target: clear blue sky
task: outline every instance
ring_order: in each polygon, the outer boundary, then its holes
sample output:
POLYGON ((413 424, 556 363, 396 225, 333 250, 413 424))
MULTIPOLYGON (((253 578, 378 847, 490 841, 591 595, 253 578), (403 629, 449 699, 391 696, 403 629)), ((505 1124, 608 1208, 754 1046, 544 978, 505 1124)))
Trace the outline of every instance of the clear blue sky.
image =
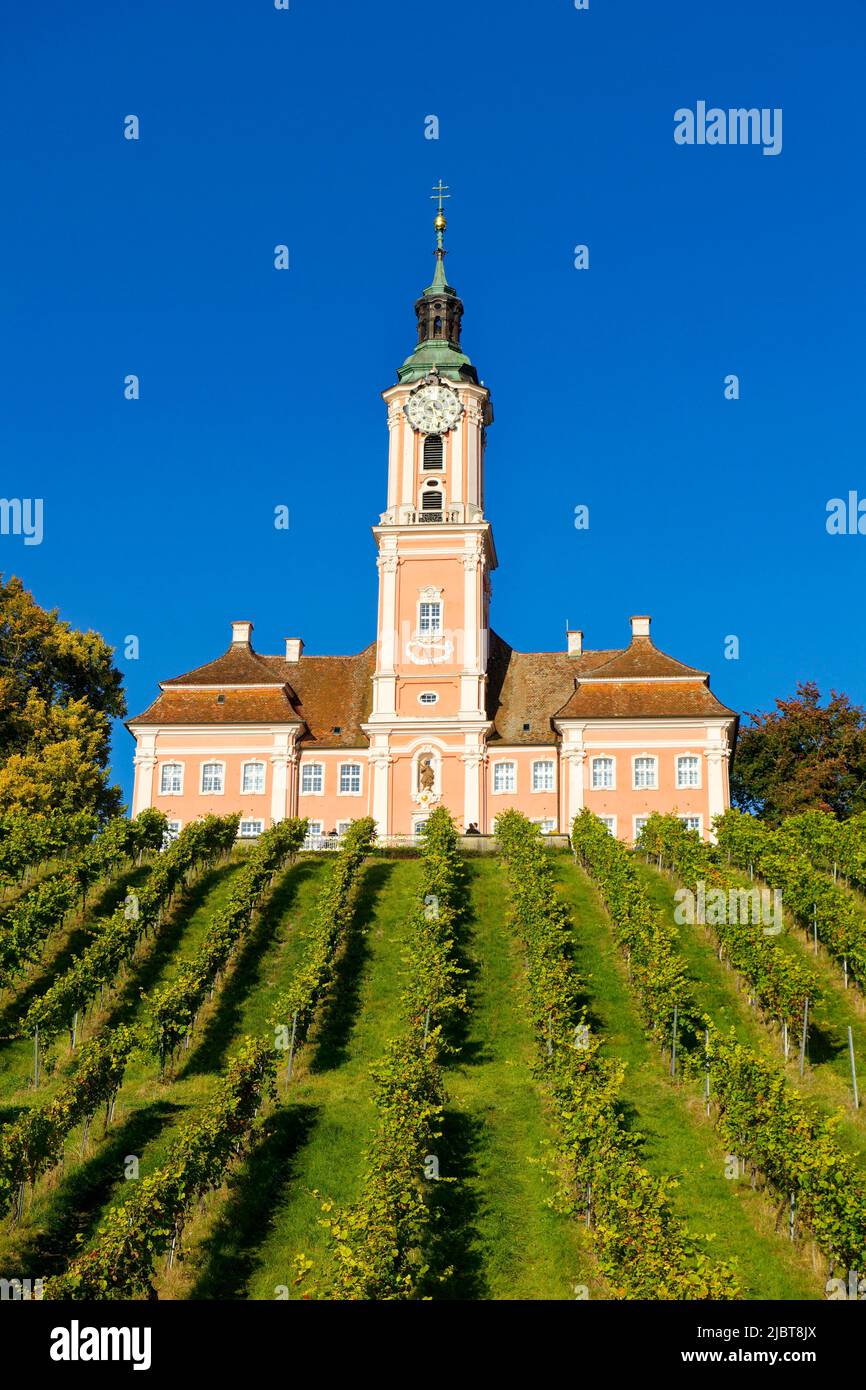
MULTIPOLYGON (((252 617, 259 650, 280 651, 284 635, 301 635, 312 652, 353 652, 374 637, 376 577, 371 526, 384 506, 387 433, 380 393, 414 343, 413 301, 433 270, 430 187, 440 176, 450 184, 448 273, 465 301, 464 344, 493 395, 497 420, 488 437, 487 500, 501 563, 494 581, 493 625, 518 649, 562 649, 567 618, 594 647, 624 643, 630 613, 652 613, 658 645, 712 672, 714 690, 736 709, 763 707, 807 676, 866 701, 863 608, 866 538, 826 535, 826 500, 866 486, 864 459, 864 184, 866 21, 862 0, 731 0, 723 6, 596 0, 582 13, 568 0, 474 0, 456 7, 294 0, 286 13, 267 0, 48 3, 7 11, 0 71, 3 161, 1 422, 2 495, 45 498, 45 538, 38 548, 0 536, 0 569, 21 574, 40 602, 117 643, 138 634, 141 659, 124 663, 130 713, 138 713, 163 679, 211 658, 227 646, 230 619, 252 617), (674 110, 697 104, 783 108, 783 151, 774 158, 753 147, 676 146, 674 110), (141 376, 141 400, 123 400, 125 374, 141 376), (291 270, 273 270, 275 244, 289 244, 291 270), (574 530, 574 506, 590 505, 590 531, 574 530), (590 270, 573 269, 575 244, 589 244, 590 270), (741 400, 724 400, 726 374, 740 375, 741 400), (272 528, 277 503, 291 508, 289 532, 272 528), (723 659, 725 635, 740 636, 740 661, 723 659), (122 138, 127 114, 141 118, 139 142, 122 138), (423 138, 429 114, 440 119, 439 141, 423 138)), ((119 729, 114 773, 128 791, 133 741, 119 729)))

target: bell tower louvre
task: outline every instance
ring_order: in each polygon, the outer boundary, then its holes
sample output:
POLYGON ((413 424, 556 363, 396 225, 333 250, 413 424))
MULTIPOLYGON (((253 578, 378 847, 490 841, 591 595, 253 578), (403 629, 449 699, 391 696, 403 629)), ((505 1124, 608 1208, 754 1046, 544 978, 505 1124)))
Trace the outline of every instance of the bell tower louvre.
POLYGON ((492 401, 462 345, 463 302, 445 274, 446 185, 435 187, 435 268, 432 281, 415 302, 417 343, 382 396, 387 408, 388 454, 385 506, 372 530, 377 550, 378 604, 376 641, 355 656, 310 656, 299 637, 287 638, 282 656, 254 651, 251 621, 234 622, 229 650, 202 667, 161 683, 158 698, 127 725, 136 741, 134 813, 152 804, 166 812, 173 830, 207 811, 240 811, 242 836, 252 837, 286 815, 308 816, 312 836, 338 833, 360 815, 373 814, 381 836, 418 834, 433 807, 444 804, 461 827, 490 833, 498 812, 514 805, 551 833, 567 833, 574 815, 586 805, 619 837, 631 842, 652 810, 675 811, 708 838, 714 817, 729 805, 729 762, 737 717, 711 694, 708 675, 661 652, 651 640, 649 617, 632 618, 631 644, 621 649, 585 650, 582 632, 568 632, 565 651, 518 653, 489 629, 490 576, 497 564, 492 528, 484 507, 484 468, 492 401))

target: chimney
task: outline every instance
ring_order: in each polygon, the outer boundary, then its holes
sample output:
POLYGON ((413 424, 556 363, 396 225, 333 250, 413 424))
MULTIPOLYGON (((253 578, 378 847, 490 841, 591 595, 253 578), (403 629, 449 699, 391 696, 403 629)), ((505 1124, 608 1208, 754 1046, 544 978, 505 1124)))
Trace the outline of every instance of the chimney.
POLYGON ((303 647, 303 639, 297 638, 286 638, 286 647, 285 658, 288 663, 299 663, 303 647))
POLYGON ((236 621, 232 623, 232 645, 247 646, 251 646, 251 636, 253 628, 252 622, 248 621, 236 621))
POLYGON ((583 630, 573 630, 567 629, 567 654, 570 656, 581 656, 583 647, 583 630))
POLYGON ((638 637, 649 637, 651 620, 649 616, 643 615, 641 616, 632 616, 630 620, 631 624, 632 640, 638 637))

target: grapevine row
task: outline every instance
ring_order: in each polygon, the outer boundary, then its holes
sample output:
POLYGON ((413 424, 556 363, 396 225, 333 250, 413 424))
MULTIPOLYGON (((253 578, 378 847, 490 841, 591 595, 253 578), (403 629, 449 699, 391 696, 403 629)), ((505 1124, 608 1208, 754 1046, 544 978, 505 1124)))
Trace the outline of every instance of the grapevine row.
POLYGON ((103 989, 112 985, 121 967, 131 959, 139 942, 149 931, 157 930, 176 890, 187 882, 194 870, 202 869, 230 850, 236 837, 238 820, 237 815, 224 817, 208 816, 188 824, 179 837, 166 847, 151 867, 146 884, 105 922, 100 924, 96 938, 76 959, 70 968, 60 976, 32 1003, 19 1027, 21 1036, 38 1035, 41 1047, 66 1028, 74 1031, 76 1016, 85 1011, 103 989))
POLYGON ((87 889, 101 878, 112 873, 123 861, 160 847, 165 831, 165 816, 148 809, 132 822, 122 816, 111 821, 96 839, 79 850, 72 863, 45 876, 0 912, 0 989, 6 987, 40 956, 46 940, 62 923, 67 914, 86 898, 87 889))
MULTIPOLYGON (((654 1299, 734 1299, 740 1295, 734 1275, 727 1263, 713 1263, 674 1212, 668 1194, 669 1180, 652 1177, 637 1160, 638 1140, 624 1128, 618 1105, 623 1068, 602 1056, 602 1039, 592 1036, 577 1002, 583 986, 571 956, 569 914, 559 898, 540 831, 519 813, 510 809, 498 817, 496 829, 508 871, 513 907, 524 950, 530 1005, 539 1055, 538 1073, 552 1104, 558 1136, 559 1203, 566 1212, 584 1212, 593 1226, 600 1265, 620 1297, 654 1299)), ((661 934, 657 934, 665 982, 681 1005, 685 1000, 685 984, 661 934)), ((645 981, 655 1027, 660 1021, 665 989, 633 955, 633 966, 645 981)))
POLYGON ((332 979, 336 954, 352 916, 353 896, 360 868, 376 837, 376 826, 373 818, 363 818, 352 822, 341 841, 340 849, 329 871, 327 879, 317 898, 314 917, 306 934, 304 959, 276 1003, 273 1012, 275 1026, 290 1029, 293 1040, 299 1046, 305 1039, 317 1005, 332 979))
MULTIPOLYGON (((688 999, 681 1017, 685 1024, 677 1041, 687 1074, 708 1079, 720 1134, 755 1171, 763 1173, 765 1181, 784 1203, 793 1198, 796 1211, 829 1259, 859 1270, 866 1258, 866 1194, 855 1164, 835 1141, 832 1120, 822 1119, 790 1088, 781 1072, 732 1039, 722 1035, 708 1017, 699 1017, 694 1000, 688 999)), ((643 972, 632 976, 637 995, 647 1021, 652 1023, 654 990, 646 985, 654 974, 653 919, 659 920, 641 886, 628 851, 586 810, 574 820, 571 843, 604 898, 615 924, 618 940, 623 932, 642 937, 643 972)), ((662 955, 658 969, 663 972, 667 965, 662 955)))
POLYGON ((407 984, 401 1002, 408 1026, 389 1046, 382 1062, 374 1069, 377 1129, 369 1152, 361 1197, 355 1205, 327 1219, 336 1270, 330 1297, 339 1299, 402 1300, 417 1297, 427 1271, 420 1254, 427 1244, 433 1215, 428 1199, 429 1186, 424 1163, 439 1135, 445 1098, 441 1062, 449 1048, 444 1033, 453 1017, 466 1007, 454 945, 454 933, 462 908, 463 874, 454 826, 446 810, 439 808, 429 818, 423 846, 423 899, 411 918, 407 984))
POLYGON ((181 968, 176 978, 147 999, 151 1044, 159 1056, 161 1069, 193 1028, 199 1009, 251 924, 255 912, 276 871, 301 848, 306 832, 307 821, 292 818, 277 822, 260 836, 232 885, 227 902, 211 922, 204 940, 193 958, 181 968))
POLYGON ((806 930, 815 924, 818 936, 829 952, 862 988, 866 988, 866 913, 853 895, 834 882, 828 874, 814 867, 800 845, 796 832, 790 834, 784 825, 779 829, 771 829, 752 817, 730 809, 717 822, 719 848, 733 863, 757 873, 772 887, 782 891, 785 904, 806 930))
MULTIPOLYGON (((718 860, 718 854, 676 816, 653 813, 643 828, 636 848, 656 857, 660 867, 669 866, 695 896, 703 884, 706 922, 733 967, 748 983, 750 992, 767 1018, 777 1019, 780 1025, 793 1030, 802 1018, 806 999, 813 1007, 819 995, 819 987, 814 972, 798 960, 780 949, 773 938, 766 934, 758 913, 752 914, 750 894, 718 860), (729 907, 733 901, 737 911, 732 914, 729 907), (741 920, 755 915, 758 921, 741 920)), ((607 882, 611 883, 617 874, 618 855, 615 849, 608 857, 607 882)))
MULTIPOLYGON (((287 994, 281 999, 277 1013, 294 1003, 306 1028, 316 1000, 321 997, 330 976, 333 958, 351 915, 352 898, 361 865, 376 833, 372 818, 354 822, 346 834, 318 899, 305 961, 287 994), (315 972, 307 968, 312 959, 317 965, 315 972)), ((65 1136, 78 1121, 94 1113, 102 1101, 111 1107, 135 1038, 127 1029, 114 1029, 105 1041, 98 1040, 82 1049, 82 1063, 64 1091, 73 1096, 78 1081, 88 1097, 76 1106, 52 1102, 50 1109, 57 1119, 52 1146, 44 1146, 44 1160, 37 1165, 33 1163, 33 1144, 29 1149, 27 1167, 19 1160, 10 1188, 12 1192, 15 1182, 35 1181, 36 1177, 61 1158, 65 1136), (97 1057, 108 1059, 109 1054, 115 1066, 97 1077, 97 1057)), ((125 1249, 125 1293, 141 1292, 154 1256, 168 1241, 156 1247, 148 1243, 144 1232, 145 1248, 136 1253, 127 1244, 125 1249)), ((38 1123, 30 1128, 40 1140, 46 1125, 38 1123)), ((179 1216, 174 1213, 174 1230, 178 1231, 179 1216)), ((114 1290, 121 1297, 124 1288, 114 1290)), ((0 1138, 0 1156, 4 1153, 0 1138)), ((0 1157, 0 1175, 4 1172, 0 1157)))
POLYGON ((108 1120, 134 1044, 134 1036, 130 1029, 119 1025, 103 1037, 94 1039, 83 1047, 78 1065, 74 1073, 45 1105, 31 1108, 0 1132, 0 1213, 5 1212, 27 1183, 34 1184, 40 1175, 54 1167, 63 1157, 64 1144, 70 1132, 83 1120, 86 1124, 104 1104, 108 1120))
POLYGON ((94 1247, 74 1260, 64 1274, 46 1282, 43 1298, 59 1300, 126 1299, 151 1295, 154 1260, 179 1241, 186 1215, 196 1202, 210 1190, 220 1185, 229 1166, 239 1155, 254 1129, 255 1118, 264 1099, 274 1091, 275 1054, 271 1044, 246 1038, 236 1053, 210 1102, 184 1128, 170 1150, 166 1162, 151 1175, 137 1181, 133 1195, 108 1213, 94 1247))

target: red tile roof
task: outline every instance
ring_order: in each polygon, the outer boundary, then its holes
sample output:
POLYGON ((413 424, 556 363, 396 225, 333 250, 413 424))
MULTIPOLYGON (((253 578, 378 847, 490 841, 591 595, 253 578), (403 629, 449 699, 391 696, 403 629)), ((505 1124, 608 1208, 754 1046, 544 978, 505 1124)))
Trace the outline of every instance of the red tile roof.
POLYGON ((205 691, 168 686, 143 713, 128 721, 129 725, 149 724, 172 725, 206 724, 281 723, 297 722, 299 717, 283 688, 277 686, 260 690, 246 688, 205 691))
MULTIPOLYGON (((663 653, 646 637, 635 637, 627 649, 588 651, 573 657, 564 652, 518 653, 491 631, 488 662, 487 713, 493 725, 489 741, 511 745, 556 744, 555 718, 666 718, 734 715, 710 691, 706 674, 663 653)), ((364 748, 368 743, 362 729, 371 713, 376 644, 352 656, 317 656, 302 654, 298 662, 256 653, 247 644, 235 643, 218 659, 163 683, 160 697, 129 724, 161 724, 166 725, 300 722, 304 727, 300 742, 320 748, 364 748)))
POLYGON ((679 718, 702 716, 733 716, 733 712, 716 699, 705 682, 698 680, 635 680, 627 682, 589 681, 581 684, 557 714, 557 719, 679 718))

